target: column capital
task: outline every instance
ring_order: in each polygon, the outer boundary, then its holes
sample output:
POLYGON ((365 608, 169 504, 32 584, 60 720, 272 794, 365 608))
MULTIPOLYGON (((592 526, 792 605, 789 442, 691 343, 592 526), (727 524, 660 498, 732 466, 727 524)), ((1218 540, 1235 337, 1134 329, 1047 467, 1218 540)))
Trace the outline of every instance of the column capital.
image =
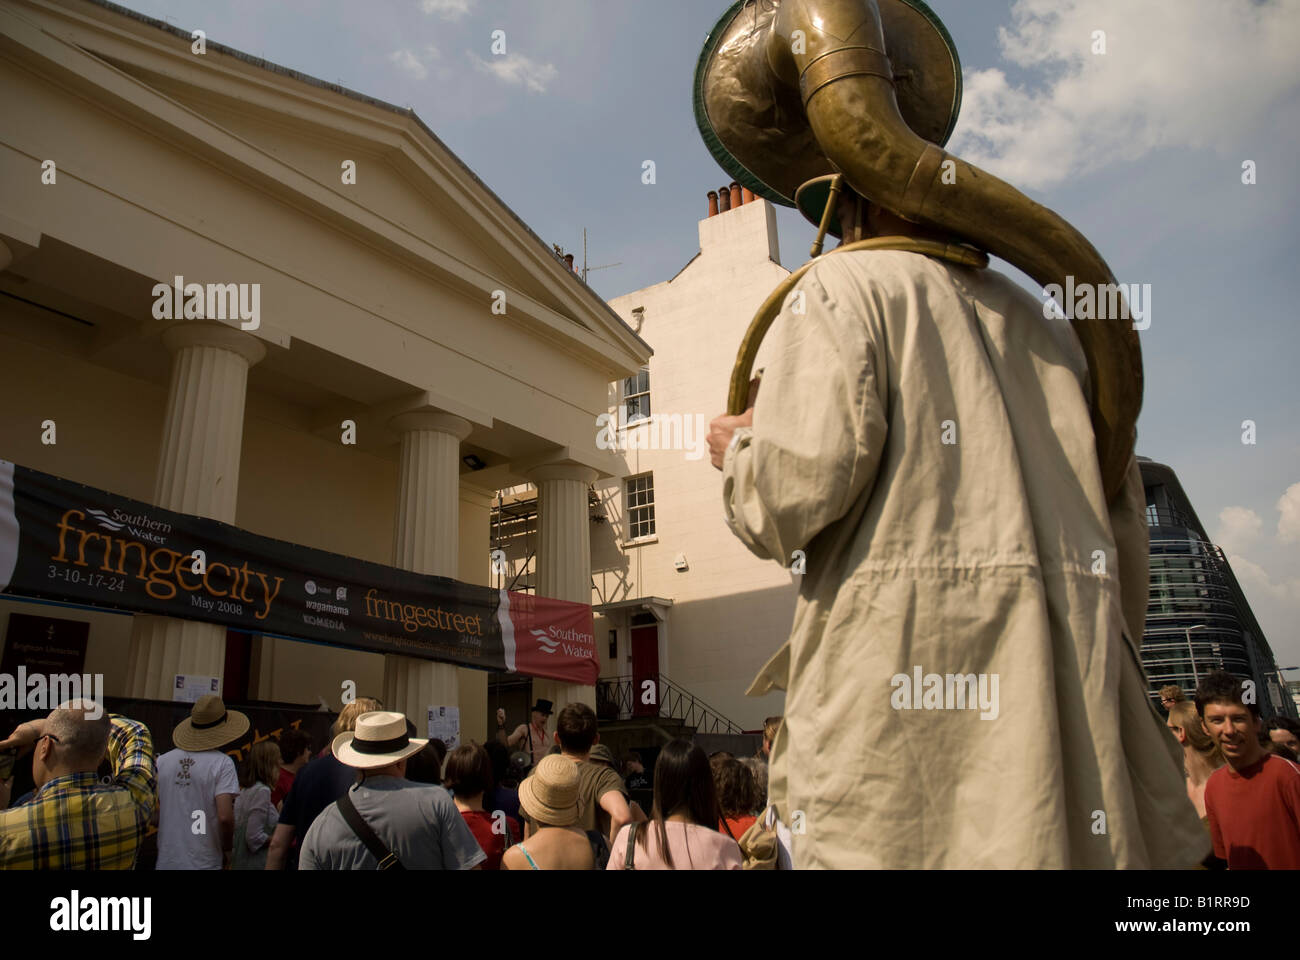
POLYGON ((225 324, 209 321, 179 322, 162 331, 162 339, 169 352, 174 354, 188 347, 209 346, 223 349, 241 356, 252 366, 265 358, 266 348, 260 340, 238 329, 225 324))
POLYGON ((586 485, 590 485, 594 483, 598 476, 597 470, 578 464, 551 463, 533 467, 525 471, 524 475, 533 483, 540 486, 542 482, 550 480, 571 480, 578 481, 586 485))
POLYGON ((473 425, 464 418, 443 412, 430 410, 417 410, 396 415, 388 420, 388 426, 399 434, 411 432, 424 431, 444 433, 453 436, 459 441, 465 440, 472 431, 473 425))

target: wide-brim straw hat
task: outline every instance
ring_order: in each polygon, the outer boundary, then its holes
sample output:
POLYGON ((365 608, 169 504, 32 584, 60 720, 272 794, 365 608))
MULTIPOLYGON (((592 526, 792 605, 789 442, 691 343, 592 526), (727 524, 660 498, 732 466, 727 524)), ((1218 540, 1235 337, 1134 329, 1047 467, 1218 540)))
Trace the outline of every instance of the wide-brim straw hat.
POLYGON ((550 755, 543 758, 536 766, 531 775, 520 784, 519 791, 520 808, 533 822, 551 826, 570 826, 579 819, 579 777, 576 764, 568 758, 558 755, 550 755))
POLYGON ((357 718, 355 730, 341 733, 332 741, 332 752, 339 761, 347 766, 363 770, 384 767, 411 756, 423 749, 429 740, 409 737, 406 716, 397 712, 376 711, 362 714, 357 718))
MULTIPOLYGON (((694 109, 698 128, 713 157, 732 179, 759 196, 784 206, 795 206, 795 191, 809 180, 838 172, 823 153, 811 129, 797 90, 772 87, 765 47, 779 2, 757 3, 752 0, 738 0, 723 14, 708 36, 697 64, 693 87, 694 109)), ((900 116, 917 135, 942 147, 956 125, 962 94, 961 67, 955 44, 940 19, 922 0, 878 0, 900 116)))
POLYGON ((190 717, 184 720, 174 728, 172 739, 174 745, 182 749, 195 752, 219 748, 240 738, 250 729, 249 717, 239 711, 227 710, 221 697, 215 694, 208 694, 199 698, 192 708, 190 717))

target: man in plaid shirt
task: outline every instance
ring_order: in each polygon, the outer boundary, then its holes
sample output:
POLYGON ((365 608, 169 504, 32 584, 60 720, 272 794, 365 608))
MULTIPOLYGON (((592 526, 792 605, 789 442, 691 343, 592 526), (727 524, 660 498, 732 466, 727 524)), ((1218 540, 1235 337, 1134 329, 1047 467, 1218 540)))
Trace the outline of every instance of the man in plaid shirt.
MULTIPOLYGON (((44 718, 19 725, 8 739, 0 742, 0 750, 15 748, 22 754, 34 749, 33 775, 37 790, 30 800, 19 807, 0 810, 0 869, 133 869, 140 844, 157 804, 155 756, 150 732, 143 724, 120 716, 105 714, 101 705, 88 701, 71 701, 44 718), (112 783, 101 783, 96 772, 106 752, 113 767, 112 783)), ((0 809, 9 804, 9 786, 0 782, 0 809)))

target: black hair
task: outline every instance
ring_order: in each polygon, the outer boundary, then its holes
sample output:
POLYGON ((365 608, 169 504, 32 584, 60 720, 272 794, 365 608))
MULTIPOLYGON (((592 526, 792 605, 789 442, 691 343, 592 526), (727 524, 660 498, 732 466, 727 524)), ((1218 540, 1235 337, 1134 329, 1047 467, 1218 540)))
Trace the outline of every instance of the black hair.
POLYGON ((279 739, 279 745, 282 763, 286 765, 290 764, 297 760, 304 750, 310 751, 312 747, 311 738, 306 732, 296 728, 291 727, 283 730, 279 739))
POLYGON ((1264 729, 1266 733, 1276 729, 1284 729, 1300 739, 1300 723, 1287 717, 1281 716, 1273 716, 1268 719, 1265 725, 1264 729))
MULTIPOLYGON (((654 797, 651 820, 658 837, 660 850, 666 864, 674 869, 665 826, 667 816, 685 812, 694 823, 716 831, 720 818, 716 794, 709 759, 700 747, 684 739, 674 739, 664 746, 658 755, 654 772, 654 797)), ((641 831, 637 841, 648 849, 649 823, 646 829, 641 831)))
POLYGON ((1257 703, 1244 703, 1242 696, 1242 688, 1243 682, 1221 669, 1211 672, 1201 679, 1195 694, 1195 703, 1198 715, 1204 720, 1204 706, 1212 703, 1245 706, 1257 721, 1261 715, 1257 703))

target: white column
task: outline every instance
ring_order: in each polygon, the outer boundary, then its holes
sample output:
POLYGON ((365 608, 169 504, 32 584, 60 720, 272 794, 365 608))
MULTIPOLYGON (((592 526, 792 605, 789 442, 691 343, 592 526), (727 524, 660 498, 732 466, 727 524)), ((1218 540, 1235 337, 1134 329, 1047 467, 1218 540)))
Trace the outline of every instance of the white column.
MULTIPOLYGON (((174 325, 163 332, 163 342, 172 355, 171 378, 153 502, 160 507, 231 523, 235 520, 248 369, 265 356, 265 348, 258 339, 222 323, 199 322, 174 325)), ((174 677, 177 673, 221 676, 224 670, 225 628, 219 625, 140 614, 134 620, 128 664, 128 689, 131 696, 171 700, 174 677)))
MULTIPOLYGON (((462 418, 430 410, 397 415, 389 425, 401 434, 398 505, 394 543, 394 565, 417 573, 454 578, 458 577, 460 486, 459 482, 460 442, 471 433, 471 424, 462 418)), ((459 706, 458 674, 455 665, 390 654, 385 655, 384 702, 386 709, 402 712, 416 725, 420 737, 426 736, 428 706, 459 706)))
MULTIPOLYGON (((588 502, 589 487, 597 477, 596 471, 584 466, 550 464, 527 471, 527 478, 538 487, 538 510, 537 595, 586 604, 591 602, 590 512, 588 502)), ((591 686, 538 679, 533 680, 534 699, 540 697, 552 700, 557 713, 569 702, 582 702, 595 709, 595 689, 591 686)))

